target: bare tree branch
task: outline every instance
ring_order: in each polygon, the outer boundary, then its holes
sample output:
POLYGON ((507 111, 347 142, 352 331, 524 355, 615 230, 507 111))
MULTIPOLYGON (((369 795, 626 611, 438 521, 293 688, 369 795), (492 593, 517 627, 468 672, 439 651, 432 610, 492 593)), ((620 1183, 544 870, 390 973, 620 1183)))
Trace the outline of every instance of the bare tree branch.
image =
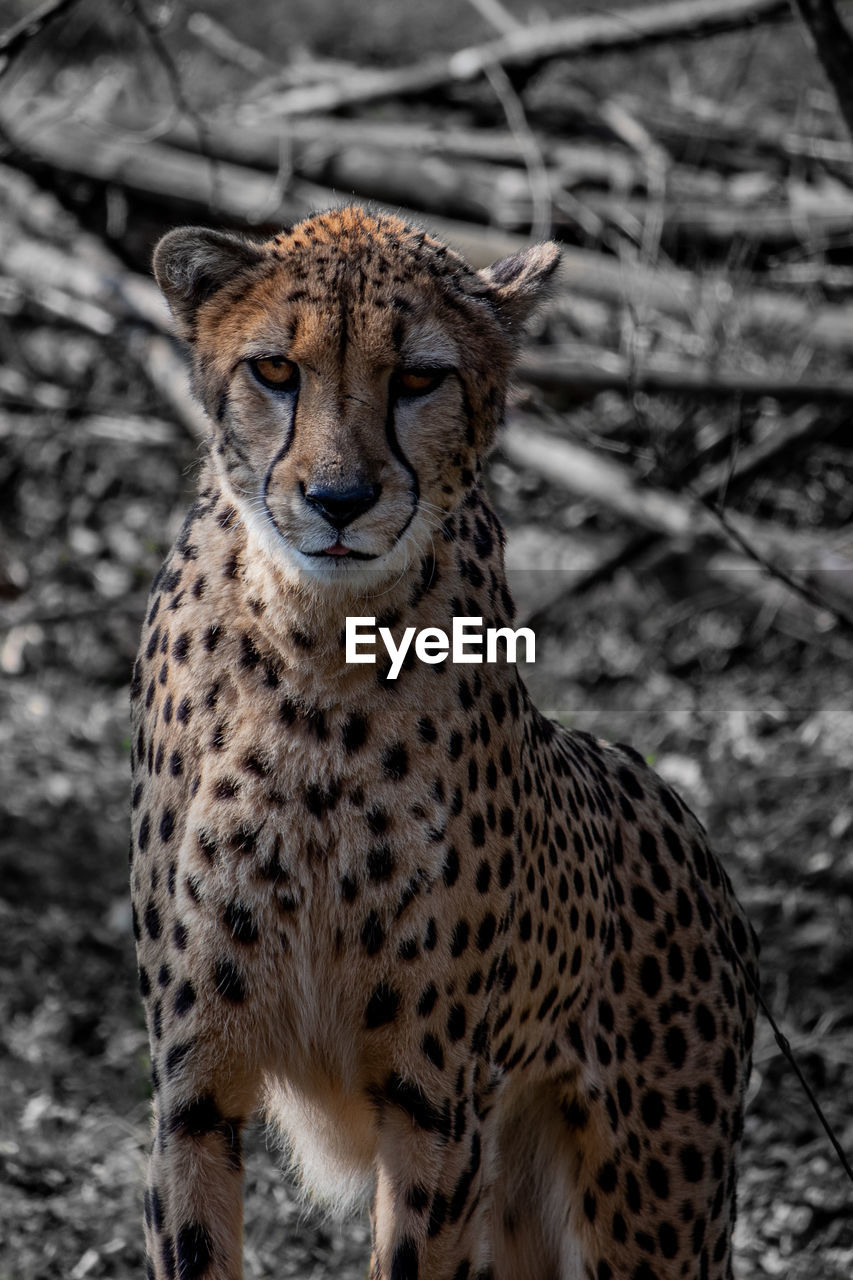
POLYGON ((793 0, 833 90, 849 133, 853 136, 853 39, 837 12, 833 0, 793 0))
POLYGON ((520 379, 547 390, 579 394, 593 394, 605 390, 617 390, 627 395, 641 391, 692 396, 700 400, 745 397, 770 397, 791 402, 853 402, 853 379, 834 376, 824 378, 806 375, 799 377, 769 369, 761 373, 694 360, 688 361, 663 355, 648 355, 636 363, 617 353, 590 346, 569 344, 556 347, 532 347, 521 355, 516 371, 520 379))
POLYGON ((364 72, 347 81, 308 86, 282 94, 268 105, 282 115, 313 113, 386 98, 418 95, 450 84, 475 80, 492 64, 531 66, 550 59, 631 47, 686 36, 707 35, 784 17, 788 10, 787 0, 665 0, 626 10, 575 16, 522 28, 498 39, 469 47, 449 56, 431 57, 408 67, 364 72))
POLYGON ((549 175, 538 140, 529 125, 523 104, 504 68, 498 62, 485 68, 484 73, 504 113, 509 128, 519 142, 528 176, 532 206, 531 235, 534 240, 545 240, 550 237, 552 212, 549 175))
POLYGON ((523 25, 514 15, 507 10, 499 0, 469 0, 469 2, 485 21, 489 23, 503 35, 508 35, 517 30, 523 25))
POLYGON ((198 150, 208 163, 210 178, 210 204, 215 211, 219 202, 218 162, 210 147, 207 125, 192 103, 187 99, 180 74, 172 56, 157 27, 145 9, 144 0, 128 0, 128 8, 144 32, 167 77, 174 102, 182 113, 191 123, 197 135, 198 150))
POLYGON ((75 4, 77 0, 46 0, 41 6, 15 23, 0 35, 0 75, 4 72, 21 49, 47 25, 67 11, 75 4))
MULTIPOLYGON (((614 305, 646 307, 708 332, 723 325, 736 334, 762 332, 786 343, 803 342, 812 350, 843 351, 853 349, 853 303, 816 305, 803 291, 785 293, 768 288, 736 288, 722 273, 710 272, 702 277, 677 266, 656 267, 623 261, 599 252, 566 245, 564 249, 562 278, 568 291, 614 305)), ((182 149, 152 142, 141 143, 117 131, 113 137, 70 118, 62 100, 56 100, 27 115, 24 123, 0 108, 0 125, 23 163, 35 161, 134 191, 189 203, 203 213, 209 206, 209 174, 205 160, 182 149)), ((303 180, 292 180, 279 207, 272 208, 270 198, 274 174, 220 161, 220 207, 230 218, 249 225, 257 224, 261 210, 264 222, 287 222, 307 215, 311 210, 342 204, 347 197, 303 180)), ((477 268, 519 251, 529 243, 527 238, 487 226, 430 215, 426 220, 435 234, 455 247, 477 268)), ((417 221, 424 217, 401 202, 392 210, 417 221)))
MULTIPOLYGON (((784 452, 797 449, 832 430, 832 420, 818 416, 815 410, 806 407, 782 424, 771 436, 742 450, 730 467, 728 461, 707 467, 687 489, 690 501, 670 490, 656 489, 638 483, 631 470, 578 445, 543 433, 537 419, 514 413, 500 439, 500 447, 519 466, 528 467, 568 490, 601 503, 636 525, 634 531, 581 572, 576 573, 555 598, 543 601, 525 621, 534 628, 547 624, 568 597, 584 593, 612 576, 617 570, 655 547, 664 538, 689 546, 708 536, 714 541, 730 531, 715 529, 702 508, 708 506, 711 517, 721 526, 719 515, 712 507, 725 481, 742 483, 784 452)), ((819 573, 828 551, 809 537, 752 521, 743 521, 749 531, 736 530, 771 565, 778 554, 808 561, 810 570, 819 573)), ((836 607, 815 594, 820 606, 836 615, 836 607)))
MULTIPOLYGON (((715 522, 703 508, 702 499, 715 496, 722 474, 716 466, 712 471, 713 481, 703 480, 709 487, 701 499, 691 492, 679 493, 643 482, 631 467, 577 443, 542 430, 536 419, 522 415, 512 415, 499 438, 499 444, 504 453, 519 466, 530 469, 561 489, 589 499, 636 526, 671 540, 678 545, 689 547, 706 538, 718 542, 720 535, 715 522)), ((793 530, 748 516, 738 516, 738 522, 746 535, 765 556, 781 556, 810 566, 819 553, 827 549, 827 539, 810 531, 793 530)))
POLYGON ((217 56, 238 66, 253 75, 267 74, 275 69, 275 65, 271 59, 258 50, 236 38, 226 26, 202 11, 195 11, 187 18, 187 28, 190 33, 214 51, 217 56))
MULTIPOLYGON (((830 602, 825 596, 816 591, 800 578, 792 574, 762 551, 754 542, 732 523, 725 509, 715 502, 699 497, 706 510, 716 519, 728 538, 752 561, 772 577, 786 586, 817 609, 829 613, 837 624, 846 632, 853 635, 853 616, 837 603, 830 602)), ((851 573, 849 566, 845 572, 851 573)))

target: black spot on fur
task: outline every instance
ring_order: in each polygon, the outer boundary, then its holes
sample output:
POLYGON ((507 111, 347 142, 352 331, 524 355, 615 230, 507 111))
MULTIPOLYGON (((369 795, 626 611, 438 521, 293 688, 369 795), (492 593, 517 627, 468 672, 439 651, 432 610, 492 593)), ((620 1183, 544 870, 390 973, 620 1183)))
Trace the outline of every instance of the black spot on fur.
POLYGON ((384 931, 381 923, 375 911, 371 910, 364 922, 361 933, 361 941, 369 956, 376 955, 384 943, 384 931))
POLYGON ((152 939, 159 938, 161 931, 161 922, 159 913, 155 903, 150 900, 145 912, 145 924, 147 932, 152 939))
POLYGON ((178 988, 175 994, 173 1006, 175 1014, 180 1017, 186 1014, 196 1001, 196 994, 195 989, 191 981, 187 980, 178 988))
POLYGON ((397 1106, 407 1113, 415 1125, 427 1132, 437 1132, 445 1137, 450 1131, 450 1118, 443 1110, 435 1106, 417 1086, 404 1080, 394 1072, 387 1077, 383 1089, 374 1092, 374 1097, 378 1102, 397 1106))
POLYGON ((223 916, 224 922, 234 940, 244 944, 250 944, 256 941, 259 933, 250 908, 239 902, 231 902, 225 909, 223 916))
POLYGON ((207 1271, 213 1260, 213 1251, 211 1239, 205 1227, 198 1223, 187 1223, 179 1228, 176 1239, 176 1255, 178 1271, 178 1280, 201 1280, 207 1271))
POLYGON ((386 775, 393 780, 398 781, 405 777, 408 771, 408 755, 405 747, 400 741, 389 746, 382 754, 382 766, 386 775))
POLYGON ((230 958, 221 958, 215 963, 214 974, 214 983, 219 994, 232 1003, 241 1003, 245 998, 246 993, 244 980, 238 968, 230 958))
POLYGON ((419 1266, 417 1244, 410 1238, 405 1238, 396 1245, 392 1256, 390 1280, 418 1280, 418 1272, 419 1266))
POLYGON ((399 992, 385 983, 380 983, 373 992, 368 1002, 365 1013, 365 1023, 368 1029, 374 1029, 394 1021, 401 1002, 401 997, 399 992))

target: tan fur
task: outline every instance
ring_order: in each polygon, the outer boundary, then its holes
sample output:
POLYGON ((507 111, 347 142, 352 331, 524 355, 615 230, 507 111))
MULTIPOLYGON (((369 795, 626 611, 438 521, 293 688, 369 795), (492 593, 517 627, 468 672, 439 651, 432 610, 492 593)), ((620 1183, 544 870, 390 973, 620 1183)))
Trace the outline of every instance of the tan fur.
POLYGON ((516 333, 557 262, 549 245, 478 274, 417 228, 354 208, 322 215, 263 245, 196 229, 173 232, 158 246, 154 270, 192 347, 196 387, 211 416, 211 449, 197 501, 155 584, 134 677, 132 881, 142 989, 151 1033, 156 1128, 145 1204, 151 1275, 237 1280, 241 1275, 240 1126, 260 1106, 284 1132, 306 1191, 339 1209, 373 1195, 373 1276, 385 1280, 729 1277, 736 1155, 753 1030, 754 1003, 735 953, 755 972, 750 931, 694 817, 637 756, 543 720, 512 666, 407 665, 393 683, 382 666, 346 664, 342 632, 347 615, 374 615, 399 638, 405 626, 450 628, 453 615, 481 616, 486 626, 508 626, 514 613, 503 575, 502 532, 477 478, 501 417, 516 333), (379 488, 372 506, 339 531, 305 498, 314 486, 379 488), (299 391, 283 395, 260 384, 248 361, 281 356, 299 366, 299 391), (400 369, 451 365, 440 386, 418 399, 400 395, 400 369), (322 554, 339 538, 365 559, 322 554))

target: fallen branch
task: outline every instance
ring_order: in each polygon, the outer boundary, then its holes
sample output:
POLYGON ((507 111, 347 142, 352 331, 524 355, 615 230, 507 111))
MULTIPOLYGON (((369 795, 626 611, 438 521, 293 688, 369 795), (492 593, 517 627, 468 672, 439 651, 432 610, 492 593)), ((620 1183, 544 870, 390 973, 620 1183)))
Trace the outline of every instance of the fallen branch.
POLYGON ((74 256, 53 245, 15 234, 8 225, 0 224, 0 261, 4 274, 19 283, 26 293, 38 302, 54 298, 64 300, 56 306, 63 319, 100 336, 111 335, 120 319, 140 322, 165 332, 171 331, 168 311, 152 280, 133 275, 102 248, 94 260, 87 260, 85 249, 74 256))
MULTIPOLYGON (((180 430, 173 422, 147 414, 128 413, 119 408, 112 412, 94 412, 79 416, 75 413, 68 414, 68 398, 67 393, 64 407, 68 438, 76 442, 83 440, 102 440, 134 447, 147 446, 175 447, 180 430)), ((0 422, 0 438, 19 435, 31 441, 38 435, 48 438, 56 434, 56 417, 45 417, 34 424, 32 413, 4 413, 0 422)), ((40 405, 37 407, 57 409, 57 405, 40 405)))
POLYGON ((12 60, 30 40, 36 36, 43 28, 67 11, 75 4, 77 0, 45 0, 35 11, 24 16, 0 34, 0 75, 5 71, 12 60))
POLYGON ((414 96, 478 78, 489 65, 533 67, 553 58, 563 58, 638 46, 683 37, 707 36, 764 21, 783 19, 789 15, 787 0, 671 0, 616 12, 579 16, 520 28, 500 38, 398 69, 366 72, 344 82, 316 85, 290 91, 267 101, 282 116, 316 113, 383 99, 414 96))
MULTIPOLYGON (((232 118, 210 120, 211 146, 221 158, 275 171, 278 166, 283 142, 291 149, 294 168, 304 177, 317 181, 324 167, 337 156, 345 157, 354 149, 379 152, 387 167, 394 166, 399 158, 436 154, 446 160, 473 160, 496 165, 523 165, 527 154, 523 140, 507 130, 467 128, 405 120, 340 119, 332 116, 272 120, 253 111, 244 124, 235 124, 232 118)), ((569 140, 536 131, 545 164, 563 186, 589 183, 626 191, 647 185, 647 167, 620 145, 569 140)), ((668 169, 668 183, 681 196, 707 190, 709 183, 721 188, 723 180, 683 166, 668 169)), ((179 123, 161 134, 161 140, 193 149, 194 141, 187 126, 179 123)))
MULTIPOLYGON (((558 596, 542 603, 527 621, 534 627, 544 624, 564 598, 580 594, 610 577, 613 572, 666 538, 683 551, 705 540, 716 545, 727 540, 716 517, 705 508, 704 502, 715 500, 722 490, 753 476, 772 459, 817 437, 830 428, 815 412, 806 410, 783 423, 771 436, 741 451, 732 468, 725 462, 710 467, 691 484, 691 498, 642 484, 629 468, 571 442, 542 431, 539 420, 517 414, 512 417, 499 441, 501 449, 513 463, 543 476, 550 483, 602 505, 640 529, 590 567, 572 576, 562 587, 558 596)), ((781 557, 806 574, 823 574, 832 551, 823 539, 738 516, 737 526, 746 540, 770 561, 781 557)), ((853 565, 841 558, 837 565, 848 570, 841 593, 853 596, 853 565)))
MULTIPOLYGON (((11 261, 8 268, 9 274, 0 275, 0 280, 5 285, 13 287, 23 285, 21 292, 31 304, 54 319, 81 328, 99 337, 104 337, 112 333, 115 326, 113 316, 99 305, 67 291, 50 279, 49 273, 40 270, 37 274, 21 271, 20 261, 11 261)), ((60 259, 65 255, 57 254, 60 259)))
POLYGON ((828 264, 823 261, 804 261, 800 262, 787 262, 770 268, 767 275, 771 282, 780 289, 799 288, 818 288, 831 296, 846 294, 853 296, 853 267, 828 264))
MULTIPOLYGON (((129 272, 99 241, 80 230, 72 237, 74 253, 19 233, 12 222, 0 220, 0 263, 6 276, 12 279, 26 297, 51 308, 61 319, 102 337, 112 334, 121 326, 125 343, 148 379, 193 438, 204 439, 208 428, 206 417, 190 391, 186 362, 171 336, 171 322, 167 308, 153 281, 129 272)), ((22 391, 19 380, 0 369, 0 395, 14 396, 22 391)), ((50 203, 51 198, 30 184, 34 202, 50 203)), ((16 198, 22 197, 25 178, 14 185, 16 198)), ((67 229, 73 220, 64 212, 59 224, 67 229)), ((0 191, 4 185, 0 169, 0 191)))
MULTIPOLYGON (((623 356, 581 345, 531 349, 522 354, 516 373, 521 380, 545 389, 586 396, 608 389, 630 394, 645 391, 701 397, 772 397, 793 402, 813 401, 848 402, 853 400, 853 379, 794 378, 788 375, 722 369, 698 361, 694 363, 652 355, 636 366, 623 356)), ((77 244, 76 253, 18 234, 0 227, 3 272, 34 299, 64 320, 101 335, 113 332, 118 321, 130 320, 167 335, 172 331, 168 312, 153 281, 123 269, 98 243, 85 238, 77 244)), ((181 407, 182 418, 187 421, 188 407, 181 407)))
MULTIPOLYGON (((375 148, 366 148, 356 144, 322 157, 316 154, 302 165, 296 156, 290 161, 297 178, 323 182, 329 189, 352 193, 357 197, 381 201, 388 205, 422 209, 425 213, 444 215, 484 223, 493 219, 499 226, 504 222, 502 211, 508 205, 519 204, 528 223, 536 216, 531 197, 529 180, 523 170, 506 168, 475 161, 453 163, 443 156, 435 154, 400 153, 391 155, 375 148)), ((537 168, 537 181, 542 183, 543 190, 550 190, 548 174, 537 168)), ((539 203, 545 206, 550 223, 550 209, 541 195, 539 203)))
MULTIPOLYGON (((272 119, 261 106, 251 103, 226 116, 207 119, 211 150, 222 160, 273 171, 279 167, 282 145, 288 146, 295 173, 311 180, 337 181, 333 176, 322 178, 326 166, 356 150, 363 155, 375 150, 391 169, 400 158, 433 153, 448 161, 456 157, 503 165, 525 163, 524 143, 508 131, 401 120, 348 119, 327 116, 272 119)), ((810 159, 828 165, 853 167, 853 145, 831 139, 809 137, 790 131, 784 119, 773 117, 773 125, 704 102, 694 113, 688 103, 680 111, 661 104, 642 103, 626 95, 614 100, 614 109, 634 112, 650 132, 682 151, 690 148, 695 153, 697 141, 722 138, 728 147, 726 168, 736 160, 737 171, 763 177, 768 187, 779 186, 781 179, 760 171, 763 158, 754 154, 771 146, 794 160, 810 159)), ((634 155, 619 145, 578 140, 566 141, 556 133, 536 131, 542 155, 555 180, 565 186, 589 184, 627 193, 648 187, 649 166, 633 146, 634 155)), ((731 185, 714 169, 670 161, 666 168, 666 192, 672 199, 723 199, 731 185)), ((180 120, 170 127, 164 124, 157 135, 161 142, 197 150, 194 129, 180 120)), ((790 178, 785 184, 784 192, 816 196, 814 188, 790 178)), ((115 126, 140 129, 139 116, 130 119, 126 112, 115 115, 115 126)), ((153 133, 157 122, 152 117, 145 124, 153 133)), ((375 156, 370 167, 377 168, 381 159, 375 156)))
POLYGON ((585 195, 585 203, 591 211, 607 223, 624 228, 633 223, 641 229, 653 213, 661 218, 663 237, 670 245, 687 240, 727 246, 735 239, 778 249, 801 243, 823 243, 837 236, 849 237, 853 221, 853 197, 805 190, 801 185, 797 193, 803 198, 797 203, 791 198, 786 203, 764 201, 736 203, 699 199, 676 201, 667 199, 659 213, 652 201, 595 193, 585 195))
MULTIPOLYGON (((326 120, 293 120, 273 126, 267 121, 254 122, 249 129, 221 119, 209 124, 210 149, 221 159, 277 172, 284 147, 290 169, 299 178, 389 202, 496 222, 535 225, 537 215, 530 184, 519 165, 527 167, 531 149, 525 146, 523 123, 517 135, 487 130, 441 130, 421 124, 326 120)), ((536 191, 540 198, 558 199, 578 186, 602 187, 611 192, 649 191, 651 165, 615 146, 563 142, 537 133, 536 191)), ((723 176, 682 166, 668 166, 665 177, 665 189, 671 200, 725 200, 728 187, 723 176)), ((161 142, 197 151, 193 131, 180 123, 158 135, 161 142)), ((570 221, 578 202, 570 198, 571 209, 562 222, 570 221)), ((600 231, 601 221, 595 214, 586 216, 600 231)))
POLYGON ((671 248, 689 243, 730 248, 733 240, 777 250, 804 244, 824 246, 841 237, 846 244, 853 223, 853 196, 818 191, 790 182, 783 197, 743 201, 731 197, 723 181, 714 184, 697 176, 689 191, 684 170, 677 177, 683 193, 662 186, 660 196, 628 196, 612 192, 586 191, 575 197, 566 190, 573 183, 551 165, 536 164, 536 186, 524 181, 521 171, 484 163, 452 164, 446 157, 388 153, 355 145, 327 156, 290 160, 294 173, 364 197, 444 215, 492 223, 510 229, 531 229, 531 239, 547 238, 541 208, 548 205, 549 221, 558 230, 574 231, 579 225, 587 236, 606 244, 609 227, 639 244, 650 221, 659 222, 662 241, 671 248))
MULTIPOLYGON (((243 123, 235 123, 231 116, 209 120, 213 143, 220 158, 272 170, 277 169, 282 142, 293 148, 297 161, 308 165, 322 163, 328 155, 357 147, 401 154, 432 153, 504 164, 524 164, 523 141, 507 130, 463 127, 413 120, 350 119, 331 116, 298 117, 284 122, 272 119, 252 106, 252 115, 243 123)), ((551 135, 542 135, 539 142, 547 159, 557 167, 578 168, 609 180, 613 176, 620 182, 636 171, 635 160, 616 147, 583 142, 565 142, 551 135)), ((193 149, 193 137, 187 126, 180 123, 163 131, 160 140, 193 149)))
MULTIPOLYGON (((512 461, 547 478, 550 482, 579 496, 593 500, 629 522, 686 546, 706 537, 719 538, 718 525, 697 499, 691 499, 645 484, 639 480, 631 469, 600 454, 542 430, 533 419, 516 417, 509 422, 501 437, 501 448, 512 461)), ((750 518, 741 517, 747 536, 766 553, 779 552, 794 556, 812 553, 818 543, 812 536, 760 523, 750 518)))
POLYGON ((688 154, 695 160, 698 146, 703 145, 702 161, 705 165, 717 161, 741 171, 756 169, 756 152, 777 156, 787 160, 812 160, 831 167, 844 167, 848 172, 853 163, 853 148, 848 141, 806 135, 792 128, 785 117, 765 110, 750 113, 739 107, 725 105, 695 94, 674 104, 640 98, 632 93, 619 98, 676 157, 688 154))
POLYGON ((853 378, 798 377, 770 372, 754 373, 742 370, 726 369, 700 361, 690 362, 664 356, 647 356, 637 365, 619 354, 579 345, 575 346, 534 347, 524 352, 517 367, 517 374, 524 381, 550 391, 559 391, 574 395, 590 395, 606 390, 616 390, 628 395, 641 391, 692 396, 698 399, 744 397, 752 398, 769 397, 790 402, 853 402, 853 378))
POLYGON ((209 434, 210 425, 205 413, 191 391, 188 368, 186 360, 173 341, 164 336, 138 331, 132 335, 130 349, 152 385, 161 395, 182 425, 195 440, 204 441, 209 434))
MULTIPOLYGON (((676 267, 653 268, 593 251, 566 247, 563 252, 562 287, 619 306, 662 313, 707 333, 724 326, 734 333, 758 332, 818 349, 853 350, 853 304, 814 306, 812 299, 767 289, 736 290, 723 275, 698 276, 676 267)), ((200 157, 161 143, 143 142, 62 118, 54 103, 37 117, 27 113, 25 124, 9 117, 0 120, 23 161, 47 163, 55 168, 188 206, 201 216, 209 212, 210 169, 200 157)), ((346 203, 347 197, 311 183, 293 180, 282 198, 269 174, 223 162, 218 166, 218 204, 223 214, 246 225, 279 226, 316 210, 346 203)), ((389 210, 425 223, 442 239, 454 246, 477 268, 520 251, 529 243, 526 238, 476 224, 424 215, 397 206, 389 210)))
MULTIPOLYGON (((209 126, 210 150, 223 159, 275 171, 280 165, 282 145, 287 144, 289 165, 298 177, 394 204, 514 227, 535 226, 539 211, 529 183, 515 164, 527 162, 532 150, 522 144, 525 126, 522 118, 517 137, 472 130, 444 135, 427 126, 373 125, 369 122, 293 120, 273 128, 268 121, 254 124, 250 131, 220 119, 209 126)), ((662 218, 662 233, 671 242, 688 238, 721 245, 736 239, 778 247, 848 234, 853 222, 853 197, 837 190, 829 193, 793 178, 783 184, 756 173, 758 191, 748 201, 720 174, 679 165, 657 169, 662 185, 656 186, 651 177, 656 168, 611 146, 570 146, 545 137, 539 145, 534 194, 540 206, 550 197, 556 205, 554 221, 558 227, 581 225, 589 236, 600 236, 609 224, 638 236, 651 217, 662 218), (560 200, 569 187, 604 183, 609 191, 586 191, 577 199, 560 200), (630 193, 646 190, 648 199, 630 193)), ((163 133, 160 141, 196 150, 194 134, 183 124, 163 133)))
POLYGON ((58 169, 118 185, 138 194, 179 203, 210 212, 214 197, 223 215, 251 224, 266 220, 284 222, 308 212, 309 202, 299 203, 297 194, 285 203, 276 196, 274 179, 247 167, 217 162, 215 176, 208 160, 164 145, 113 132, 106 124, 88 125, 63 119, 63 104, 49 101, 34 114, 21 118, 9 112, 9 104, 0 104, 0 126, 19 154, 58 169))

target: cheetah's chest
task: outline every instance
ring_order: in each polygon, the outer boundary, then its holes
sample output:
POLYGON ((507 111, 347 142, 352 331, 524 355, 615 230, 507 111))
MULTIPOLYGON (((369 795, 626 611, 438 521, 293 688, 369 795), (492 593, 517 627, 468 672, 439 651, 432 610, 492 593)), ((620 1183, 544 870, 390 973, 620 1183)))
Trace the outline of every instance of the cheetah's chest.
POLYGON ((367 1004, 380 979, 432 956, 432 963, 451 964, 455 906, 447 903, 448 888, 497 898, 496 922, 506 911, 510 877, 487 861, 507 824, 515 765, 505 741, 492 736, 478 766, 471 742, 473 721, 457 698, 439 723, 423 714, 423 701, 403 685, 392 694, 380 690, 372 707, 368 700, 322 707, 295 698, 262 658, 245 663, 248 642, 237 634, 223 637, 212 660, 172 674, 172 706, 187 698, 192 708, 187 720, 162 726, 162 708, 153 734, 166 758, 179 745, 185 751, 180 776, 164 781, 179 840, 178 904, 180 912, 215 920, 247 914, 279 1000, 278 1012, 307 1060, 330 1060, 329 1027, 363 1026, 367 1004))

